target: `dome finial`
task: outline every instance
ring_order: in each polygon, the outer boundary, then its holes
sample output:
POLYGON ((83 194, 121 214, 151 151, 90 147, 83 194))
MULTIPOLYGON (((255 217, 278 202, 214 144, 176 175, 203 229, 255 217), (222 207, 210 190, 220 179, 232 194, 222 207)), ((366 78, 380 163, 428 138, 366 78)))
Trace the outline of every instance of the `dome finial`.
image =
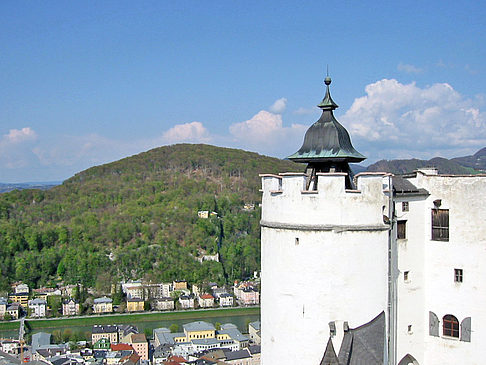
POLYGON ((324 110, 333 110, 337 108, 338 106, 332 99, 330 95, 330 90, 329 85, 330 85, 332 81, 329 75, 329 68, 327 65, 327 75, 325 79, 324 78, 324 82, 326 86, 326 93, 324 98, 320 104, 318 104, 318 107, 324 110))
POLYGON ((332 81, 329 75, 329 67, 327 64, 327 68, 326 77, 324 81, 324 83, 328 86, 330 85, 332 81))

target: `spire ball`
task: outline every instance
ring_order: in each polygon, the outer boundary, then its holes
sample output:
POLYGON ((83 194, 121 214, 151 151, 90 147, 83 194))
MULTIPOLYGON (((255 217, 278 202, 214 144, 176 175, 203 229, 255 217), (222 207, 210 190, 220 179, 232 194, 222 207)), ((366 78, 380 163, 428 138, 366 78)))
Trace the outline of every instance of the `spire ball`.
POLYGON ((324 81, 324 82, 326 85, 330 85, 332 80, 331 79, 329 76, 327 76, 324 81))

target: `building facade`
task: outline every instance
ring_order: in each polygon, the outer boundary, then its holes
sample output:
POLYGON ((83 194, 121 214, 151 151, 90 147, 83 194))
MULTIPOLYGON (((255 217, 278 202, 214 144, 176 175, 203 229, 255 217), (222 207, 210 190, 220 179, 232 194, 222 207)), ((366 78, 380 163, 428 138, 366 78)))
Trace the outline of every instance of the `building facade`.
POLYGON ((79 301, 76 300, 72 298, 71 298, 64 301, 63 302, 62 307, 63 315, 66 316, 75 316, 80 314, 80 306, 79 301))
POLYGON ((111 298, 105 297, 100 297, 102 298, 98 298, 94 299, 93 309, 94 313, 109 313, 113 312, 113 302, 111 298))
POLYGON ((481 347, 486 335, 486 295, 485 284, 486 270, 481 266, 486 259, 486 175, 460 176, 439 175, 435 169, 421 169, 408 175, 396 176, 386 173, 363 173, 353 176, 348 163, 361 161, 365 158, 353 148, 348 133, 332 114, 336 106, 329 93, 330 78, 326 78, 327 91, 324 100, 318 105, 322 110, 322 117, 306 132, 303 147, 288 159, 308 164, 305 172, 262 176, 262 210, 261 231, 262 279, 261 318, 262 364, 315 364, 368 363, 363 359, 372 355, 376 364, 434 364, 457 363, 479 364, 483 363, 481 347))
POLYGON ((47 303, 46 301, 42 299, 37 298, 35 299, 29 300, 28 305, 28 307, 31 312, 31 316, 34 317, 45 317, 46 315, 46 311, 47 303))

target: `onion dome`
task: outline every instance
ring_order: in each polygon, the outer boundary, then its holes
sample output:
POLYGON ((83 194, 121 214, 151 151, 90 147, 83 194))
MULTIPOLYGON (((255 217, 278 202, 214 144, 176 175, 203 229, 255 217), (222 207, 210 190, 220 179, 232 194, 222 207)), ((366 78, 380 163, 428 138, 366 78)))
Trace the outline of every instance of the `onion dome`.
MULTIPOLYGON (((319 120, 312 125, 306 132, 303 145, 297 152, 287 158, 295 162, 305 162, 316 167, 322 163, 327 164, 331 163, 354 162, 360 162, 367 158, 355 150, 351 142, 349 134, 345 128, 334 117, 333 112, 338 106, 331 98, 329 85, 331 84, 331 78, 326 76, 325 81, 326 87, 326 93, 324 98, 318 107, 322 109, 322 114, 319 120)), ((321 168, 317 170, 327 170, 321 168)))

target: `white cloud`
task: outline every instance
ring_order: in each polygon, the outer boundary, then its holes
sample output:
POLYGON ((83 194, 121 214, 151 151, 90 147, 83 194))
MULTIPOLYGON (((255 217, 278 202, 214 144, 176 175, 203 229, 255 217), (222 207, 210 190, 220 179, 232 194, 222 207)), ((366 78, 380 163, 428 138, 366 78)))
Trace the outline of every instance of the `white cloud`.
POLYGON ((193 121, 195 122, 180 124, 176 125, 168 130, 163 134, 163 138, 166 142, 171 143, 185 142, 206 143, 211 141, 210 135, 208 131, 201 122, 193 121))
POLYGON ((4 134, 0 140, 0 168, 13 169, 18 169, 28 167, 31 160, 36 158, 35 157, 32 152, 32 147, 36 144, 37 135, 34 130, 29 127, 25 127, 21 129, 10 129, 8 134, 4 134))
POLYGON ((274 113, 280 114, 284 112, 286 107, 287 101, 287 99, 283 97, 274 102, 270 107, 269 110, 274 113))
POLYGON ((284 127, 281 115, 262 110, 248 120, 243 122, 232 124, 229 129, 236 142, 244 148, 256 150, 260 152, 274 155, 285 154, 289 144, 293 144, 296 140, 300 142, 307 127, 299 124, 293 124, 289 127, 284 127))
POLYGON ((239 139, 244 139, 252 141, 263 142, 273 134, 282 129, 282 119, 281 115, 262 110, 255 115, 250 119, 246 121, 234 124, 230 126, 230 133, 239 139))
POLYGON ((34 140, 38 137, 37 136, 34 130, 33 130, 29 127, 25 127, 21 129, 10 129, 8 134, 4 135, 4 143, 19 143, 21 142, 34 140))
POLYGON ((368 153, 377 156, 385 153, 388 159, 407 153, 417 158, 433 157, 430 152, 436 153, 448 157, 459 156, 455 153, 467 149, 471 152, 486 146, 486 114, 480 110, 479 98, 474 100, 463 97, 447 83, 439 83, 421 88, 414 83, 408 84, 403 84, 393 79, 384 79, 366 86, 366 95, 356 99, 350 108, 340 119, 347 128, 353 138, 368 149, 368 153))
POLYGON ((400 62, 397 67, 398 72, 399 71, 402 71, 411 74, 417 74, 423 72, 423 69, 420 68, 410 64, 405 64, 401 62, 400 62))

